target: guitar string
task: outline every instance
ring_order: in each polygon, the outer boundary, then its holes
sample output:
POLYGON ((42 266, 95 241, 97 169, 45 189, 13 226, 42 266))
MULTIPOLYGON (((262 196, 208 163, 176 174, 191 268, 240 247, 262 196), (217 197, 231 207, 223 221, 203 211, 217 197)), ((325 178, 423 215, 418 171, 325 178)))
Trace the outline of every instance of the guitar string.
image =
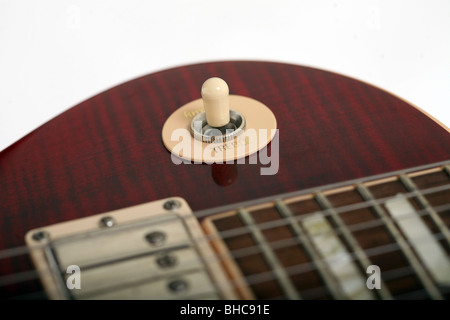
MULTIPOLYGON (((395 196, 390 196, 368 201, 363 201, 348 205, 333 208, 334 211, 339 214, 343 214, 360 209, 369 209, 375 205, 384 205, 386 202, 395 198, 395 196)), ((14 248, 6 249, 0 251, 0 261, 12 257, 29 253, 34 250, 41 250, 46 244, 35 244, 37 245, 26 246, 28 245, 18 246, 14 248)), ((262 230, 268 229, 280 226, 291 225, 290 219, 281 217, 279 218, 281 219, 253 224, 257 227, 262 230)), ((223 240, 236 236, 250 233, 247 226, 237 228, 229 229, 220 233, 223 235, 219 238, 223 240)), ((322 214, 325 218, 331 214, 329 209, 324 209, 292 217, 297 223, 311 215, 318 214, 322 214)), ((419 195, 428 195, 448 190, 450 190, 450 184, 448 184, 421 190, 419 195)), ((410 192, 401 193, 406 200, 417 196, 417 192, 412 191, 410 192)), ((217 237, 214 235, 205 235, 194 240, 199 241, 205 238, 204 240, 209 241, 217 237)), ((287 198, 283 199, 281 194, 278 199, 285 201, 287 198)), ((181 217, 184 219, 194 218, 194 217, 181 217)), ((242 207, 235 207, 234 211, 239 209, 242 207)), ((198 216, 194 214, 196 218, 204 218, 198 216)), ((339 228, 335 228, 334 230, 339 230, 339 228)), ((426 208, 421 210, 427 211, 426 208)))
MULTIPOLYGON (((271 270, 264 273, 256 274, 245 277, 247 283, 251 285, 272 280, 276 280, 271 270)), ((294 275, 317 269, 313 260, 308 262, 286 268, 289 275, 294 275)), ((396 243, 386 245, 367 249, 365 251, 369 257, 389 252, 394 252, 400 248, 396 243)), ((1 281, 3 285, 20 282, 18 280, 26 281, 37 278, 38 272, 36 271, 28 271, 30 272, 25 272, 19 277, 23 279, 18 279, 18 277, 11 282, 11 278, 8 284, 4 281, 1 281)), ((232 251, 234 258, 238 258, 241 256, 247 256, 249 250, 246 248, 244 249, 232 251)), ((286 247, 286 241, 279 241, 277 242, 271 242, 271 246, 275 249, 286 247)), ((354 253, 348 253, 353 262, 358 260, 354 253)), ((438 240, 443 239, 442 235, 434 234, 435 239, 438 240)), ((300 243, 299 241, 288 241, 288 245, 300 243)), ((216 283, 219 286, 224 286, 225 284, 216 283)), ((225 283, 230 286, 230 280, 225 283)), ((251 254, 257 253, 259 251, 253 251, 251 254)), ((51 270, 48 269, 45 271, 51 273, 51 270)), ((449 205, 445 208, 450 208, 449 205)), ((323 259, 324 262, 327 259, 323 259)), ((289 240, 293 239, 285 239, 289 240)))

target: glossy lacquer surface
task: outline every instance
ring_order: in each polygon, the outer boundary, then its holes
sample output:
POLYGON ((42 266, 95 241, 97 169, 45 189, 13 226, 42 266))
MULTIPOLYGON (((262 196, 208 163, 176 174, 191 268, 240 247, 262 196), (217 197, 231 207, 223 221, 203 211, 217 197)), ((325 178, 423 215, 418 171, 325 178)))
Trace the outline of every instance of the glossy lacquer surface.
MULTIPOLYGON (((194 211, 366 176, 442 161, 450 158, 450 133, 416 108, 384 91, 351 78, 312 68, 276 63, 235 61, 199 64, 175 68, 141 77, 108 90, 66 111, 0 153, 0 250, 23 245, 25 232, 33 228, 108 211, 171 196, 180 196, 186 199, 194 211), (203 81, 214 76, 226 79, 231 93, 251 97, 267 105, 276 116, 279 130, 279 171, 273 175, 260 175, 260 168, 265 165, 239 164, 231 168, 194 164, 174 164, 161 141, 161 129, 167 117, 180 106, 200 97, 200 89, 203 81)), ((12 274, 20 266, 29 264, 28 259, 4 260, 0 266, 0 274, 12 274)))

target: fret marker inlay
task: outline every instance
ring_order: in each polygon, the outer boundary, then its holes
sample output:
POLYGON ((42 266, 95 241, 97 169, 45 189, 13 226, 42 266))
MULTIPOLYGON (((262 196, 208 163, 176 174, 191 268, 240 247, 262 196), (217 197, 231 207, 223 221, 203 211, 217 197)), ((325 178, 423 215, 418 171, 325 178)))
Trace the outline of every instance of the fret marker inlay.
POLYGON ((319 212, 303 219, 302 224, 320 253, 325 260, 329 268, 333 274, 338 280, 342 289, 349 299, 374 299, 373 295, 367 290, 366 283, 351 257, 333 231, 331 226, 319 212))
POLYGON ((434 237, 425 224, 417 214, 414 208, 405 197, 400 194, 394 198, 387 201, 385 205, 389 212, 409 241, 429 271, 436 282, 442 285, 450 285, 450 260, 441 246, 434 237))

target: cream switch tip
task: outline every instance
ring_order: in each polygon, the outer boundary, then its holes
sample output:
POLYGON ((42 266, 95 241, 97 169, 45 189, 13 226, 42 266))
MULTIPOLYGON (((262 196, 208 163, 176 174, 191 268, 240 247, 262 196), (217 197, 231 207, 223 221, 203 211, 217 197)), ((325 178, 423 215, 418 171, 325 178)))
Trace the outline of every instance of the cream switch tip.
POLYGON ((202 86, 201 93, 206 114, 206 119, 209 125, 213 127, 221 127, 226 125, 230 122, 229 93, 229 88, 226 82, 222 79, 217 77, 213 77, 205 81, 202 86))

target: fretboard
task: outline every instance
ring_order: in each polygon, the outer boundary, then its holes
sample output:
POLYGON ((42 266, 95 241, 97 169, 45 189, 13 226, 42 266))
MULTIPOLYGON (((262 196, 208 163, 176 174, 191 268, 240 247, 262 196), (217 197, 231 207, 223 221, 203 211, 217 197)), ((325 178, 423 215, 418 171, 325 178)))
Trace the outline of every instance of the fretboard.
POLYGON ((398 172, 390 176, 382 176, 280 196, 263 201, 244 204, 221 213, 206 217, 203 222, 203 228, 213 240, 212 244, 221 258, 222 264, 239 296, 246 299, 436 299, 450 298, 450 166, 448 162, 426 169, 422 168, 398 172))

